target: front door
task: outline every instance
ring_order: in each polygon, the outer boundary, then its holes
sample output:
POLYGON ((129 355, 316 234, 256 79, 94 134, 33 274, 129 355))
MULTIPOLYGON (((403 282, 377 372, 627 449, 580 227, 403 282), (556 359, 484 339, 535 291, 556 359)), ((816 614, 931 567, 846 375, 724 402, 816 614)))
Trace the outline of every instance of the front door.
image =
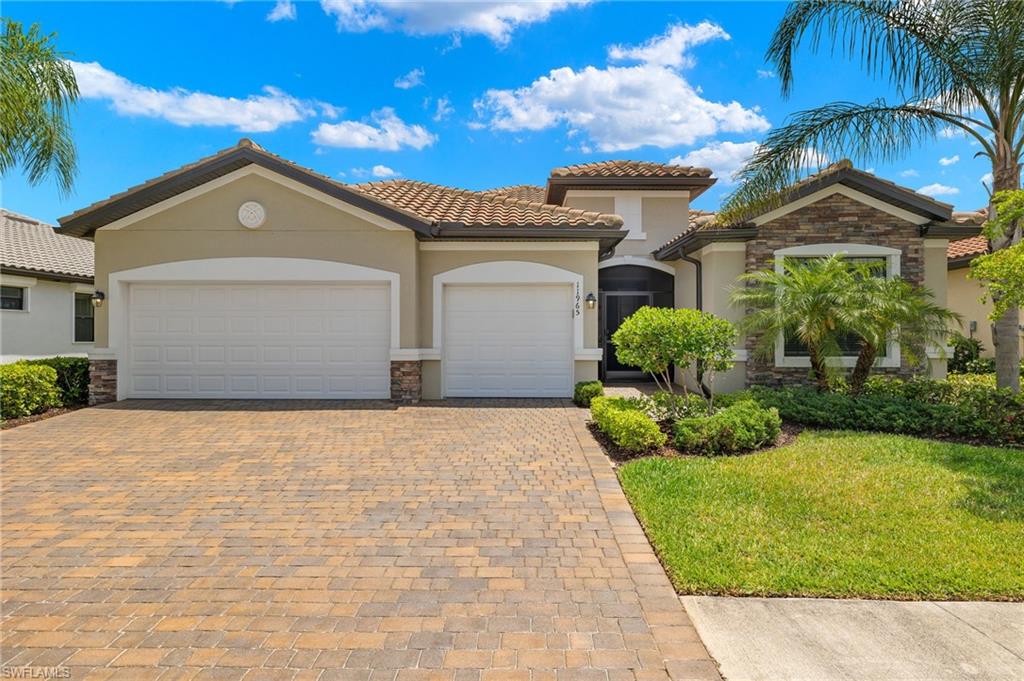
POLYGON ((625 319, 644 306, 653 305, 653 292, 613 292, 609 291, 600 293, 601 313, 601 323, 602 345, 604 349, 604 358, 605 378, 610 379, 642 379, 645 375, 637 368, 620 364, 617 359, 611 337, 625 319))

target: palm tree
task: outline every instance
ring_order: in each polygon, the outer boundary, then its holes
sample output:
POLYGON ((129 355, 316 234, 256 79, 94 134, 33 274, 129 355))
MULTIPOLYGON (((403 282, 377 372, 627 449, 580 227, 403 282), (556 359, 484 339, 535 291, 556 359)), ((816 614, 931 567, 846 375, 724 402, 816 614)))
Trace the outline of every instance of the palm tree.
MULTIPOLYGON (((981 154, 992 162, 993 192, 1021 188, 1021 157, 1024 152, 1024 2, 995 0, 809 0, 791 4, 773 35, 766 57, 778 72, 784 96, 789 94, 794 83, 793 62, 795 51, 806 43, 813 51, 823 47, 857 60, 871 76, 885 76, 903 101, 892 103, 879 99, 869 103, 837 102, 794 114, 784 126, 773 131, 738 176, 743 183, 725 204, 720 220, 736 219, 751 210, 777 205, 782 188, 799 179, 816 158, 850 157, 857 163, 894 160, 948 129, 977 141, 981 154)), ((998 385, 1019 391, 1018 308, 1010 308, 993 323, 998 385)), ((993 251, 1021 241, 1020 222, 990 243, 993 251)))
POLYGON ((783 259, 782 271, 766 270, 744 274, 739 279, 740 284, 731 291, 731 302, 749 311, 739 326, 744 333, 757 336, 754 354, 763 357, 771 356, 780 337, 798 339, 808 348, 812 377, 820 390, 829 390, 828 357, 839 355, 839 338, 850 329, 853 315, 848 306, 850 292, 855 283, 854 271, 839 254, 825 258, 801 259, 783 259))
POLYGON ((896 341, 910 364, 919 364, 923 359, 921 350, 931 345, 944 344, 948 336, 951 323, 960 323, 960 316, 934 303, 931 292, 926 288, 913 285, 903 279, 872 276, 858 276, 854 287, 850 290, 846 309, 850 311, 850 325, 859 342, 859 351, 856 364, 850 378, 850 389, 855 395, 861 392, 877 358, 889 341, 896 341))
POLYGON ((54 34, 42 36, 38 25, 33 24, 25 34, 19 22, 4 19, 4 30, 0 38, 0 175, 19 165, 24 166, 29 182, 36 186, 51 172, 56 173, 62 193, 70 192, 76 170, 76 152, 70 131, 69 112, 79 94, 74 72, 54 44, 54 34))

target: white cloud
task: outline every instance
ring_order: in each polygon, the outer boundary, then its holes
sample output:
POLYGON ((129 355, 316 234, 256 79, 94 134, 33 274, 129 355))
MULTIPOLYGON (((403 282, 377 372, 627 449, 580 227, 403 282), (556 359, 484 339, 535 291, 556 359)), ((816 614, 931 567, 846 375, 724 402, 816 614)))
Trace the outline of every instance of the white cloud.
POLYGON ((401 174, 387 166, 378 164, 373 166, 371 172, 374 177, 381 178, 389 178, 397 176, 401 174))
POLYGON ((270 22, 277 22, 283 20, 295 20, 297 16, 296 6, 292 0, 278 0, 265 19, 270 22))
POLYGON ((487 1, 421 1, 383 2, 372 0, 321 0, 321 6, 326 13, 335 18, 338 31, 351 32, 364 32, 372 30, 400 31, 413 35, 426 35, 456 33, 484 35, 499 45, 506 45, 517 27, 545 21, 553 14, 574 5, 584 4, 590 0, 551 0, 543 2, 487 1))
POLYGON ((688 67, 693 65, 693 58, 685 52, 692 47, 717 39, 730 40, 730 36, 719 26, 708 21, 704 21, 696 25, 677 24, 670 26, 664 34, 653 37, 638 46, 611 45, 608 49, 609 59, 613 61, 637 61, 642 63, 678 67, 688 67))
POLYGON ((454 107, 450 106, 450 100, 446 97, 437 98, 435 112, 433 118, 434 122, 440 122, 447 119, 454 111, 454 107))
POLYGON ((401 120, 391 108, 386 107, 371 113, 371 123, 348 120, 333 124, 321 123, 312 134, 313 141, 317 144, 334 147, 361 148, 395 151, 403 147, 411 147, 418 150, 431 145, 436 141, 436 136, 420 125, 410 125, 401 120))
POLYGON ((960 159, 959 155, 954 155, 950 157, 943 157, 938 160, 939 164, 944 167, 953 165, 957 163, 960 159))
POLYGON ((960 193, 958 188, 945 185, 938 183, 934 183, 919 188, 916 192, 934 197, 946 195, 955 195, 960 193))
POLYGON ((759 143, 754 141, 736 143, 727 141, 723 142, 714 141, 703 147, 692 150, 686 154, 672 158, 669 163, 673 165, 696 166, 711 168, 723 184, 731 184, 734 180, 734 175, 759 148, 759 143))
POLYGON ((404 75, 398 78, 394 82, 394 87, 401 89, 409 89, 423 84, 423 77, 425 73, 424 69, 420 68, 415 68, 404 75))
POLYGON ((992 172, 987 172, 980 178, 979 182, 986 184, 991 187, 993 183, 994 179, 992 172))
POLYGON ((916 169, 908 169, 900 172, 899 177, 906 178, 916 177, 920 175, 916 169))
POLYGON ((227 97, 175 88, 160 90, 135 83, 105 68, 97 62, 84 63, 71 61, 82 97, 88 99, 100 99, 109 100, 117 114, 162 119, 179 126, 230 126, 241 132, 269 132, 287 124, 307 119, 317 113, 314 104, 291 96, 274 87, 264 86, 262 94, 248 96, 244 98, 227 97))
MULTIPOLYGON (((627 150, 646 145, 665 147, 693 144, 697 139, 723 132, 764 131, 771 126, 757 108, 747 108, 735 101, 724 103, 706 100, 675 68, 658 63, 642 63, 630 66, 586 67, 577 71, 570 67, 557 68, 528 85, 513 90, 490 89, 474 103, 479 119, 492 129, 505 131, 542 130, 564 124, 570 137, 586 135, 579 147, 592 146, 603 152, 627 150)), ((669 59, 669 50, 659 48, 664 36, 637 48, 614 48, 622 51, 637 50, 632 58, 669 59)), ((678 63, 685 64, 689 60, 683 55, 678 63)), ((706 28, 701 35, 711 35, 706 28)))
POLYGON ((758 69, 756 73, 759 79, 772 79, 776 78, 776 73, 772 70, 758 69))

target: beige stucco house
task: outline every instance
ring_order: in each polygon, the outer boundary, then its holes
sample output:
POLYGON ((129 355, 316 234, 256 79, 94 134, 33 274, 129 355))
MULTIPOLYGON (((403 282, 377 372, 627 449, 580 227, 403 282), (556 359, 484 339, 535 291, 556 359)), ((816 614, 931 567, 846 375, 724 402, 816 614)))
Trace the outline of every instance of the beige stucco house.
POLYGON ((0 323, 0 363, 54 356, 86 356, 93 348, 93 307, 91 301, 93 290, 93 242, 56 233, 52 226, 27 216, 0 209, 0 323))
MULTIPOLYGON (((715 182, 708 169, 624 161, 601 162, 554 169, 544 187, 528 185, 474 192, 401 179, 347 186, 295 165, 246 141, 60 219, 65 233, 96 240, 96 290, 105 297, 96 317, 96 349, 92 354, 94 401, 133 397, 328 398, 564 397, 576 381, 631 376, 632 369, 616 362, 608 340, 623 318, 643 304, 699 307, 734 320, 743 313, 728 306, 728 292, 739 274, 783 256, 801 257, 837 251, 885 260, 889 276, 904 276, 932 287, 940 303, 945 301, 947 239, 977 234, 977 229, 951 221, 951 207, 842 165, 795 187, 783 208, 728 227, 713 226, 706 214, 690 211, 688 203, 715 182)), ((735 368, 720 381, 721 390, 763 380, 800 380, 807 372, 797 347, 770 362, 755 361, 740 344, 735 368)), ((888 371, 910 371, 895 352, 880 360, 888 371)), ((944 360, 936 358, 933 373, 944 373, 944 360)))

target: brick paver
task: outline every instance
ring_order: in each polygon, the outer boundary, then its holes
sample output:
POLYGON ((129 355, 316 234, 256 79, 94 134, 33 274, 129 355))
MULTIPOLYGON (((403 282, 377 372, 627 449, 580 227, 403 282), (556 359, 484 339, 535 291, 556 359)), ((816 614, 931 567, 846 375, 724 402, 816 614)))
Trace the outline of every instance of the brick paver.
POLYGON ((303 679, 357 681, 662 681, 719 677, 625 500, 609 463, 584 426, 584 412, 558 402, 520 401, 391 407, 382 403, 131 402, 86 409, 2 433, 2 660, 5 667, 66 668, 74 679, 303 679))

